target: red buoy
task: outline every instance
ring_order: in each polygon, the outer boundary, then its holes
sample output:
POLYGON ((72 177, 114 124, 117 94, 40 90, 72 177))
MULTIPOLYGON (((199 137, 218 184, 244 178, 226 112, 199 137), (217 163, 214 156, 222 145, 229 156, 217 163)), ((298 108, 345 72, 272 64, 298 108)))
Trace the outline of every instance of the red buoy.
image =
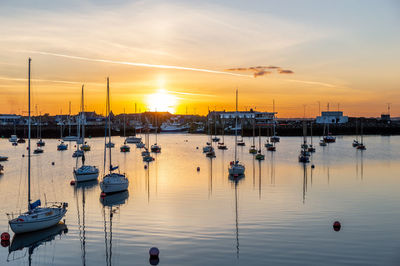
POLYGON ((70 185, 75 185, 75 180, 71 180, 70 183, 70 185))
POLYGON ((1 240, 4 241, 10 240, 10 234, 7 232, 3 232, 1 235, 1 240))
POLYGON ((333 227, 334 231, 340 231, 341 227, 341 223, 339 221, 335 221, 333 224, 333 227))
POLYGON ((103 197, 107 196, 106 195, 106 193, 105 192, 101 192, 100 196, 103 197))

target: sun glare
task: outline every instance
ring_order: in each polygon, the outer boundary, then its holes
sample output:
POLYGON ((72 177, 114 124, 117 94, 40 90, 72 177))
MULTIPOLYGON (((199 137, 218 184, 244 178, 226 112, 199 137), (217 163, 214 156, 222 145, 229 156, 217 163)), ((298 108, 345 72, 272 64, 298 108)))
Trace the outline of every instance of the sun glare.
POLYGON ((166 112, 174 113, 175 111, 177 100, 178 98, 173 95, 169 94, 165 89, 160 89, 155 93, 151 94, 147 96, 147 105, 150 111, 158 111, 163 112, 168 111, 166 112))

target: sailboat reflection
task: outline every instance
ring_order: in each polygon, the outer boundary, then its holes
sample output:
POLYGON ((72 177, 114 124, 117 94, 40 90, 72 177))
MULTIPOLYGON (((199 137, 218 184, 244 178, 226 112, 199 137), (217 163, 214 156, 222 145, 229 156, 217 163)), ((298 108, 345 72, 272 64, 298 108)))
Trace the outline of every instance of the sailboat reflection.
POLYGON ((235 225, 236 243, 236 250, 237 258, 239 258, 239 226, 238 207, 238 185, 240 181, 244 178, 244 175, 239 176, 237 177, 230 175, 229 176, 229 180, 234 183, 235 195, 235 225))
POLYGON ((22 258, 26 256, 26 251, 23 256, 18 257, 18 251, 23 251, 26 247, 28 251, 28 266, 32 265, 32 256, 35 249, 41 245, 46 243, 55 240, 57 235, 61 237, 64 232, 65 235, 68 231, 67 226, 62 221, 56 225, 46 229, 29 233, 19 234, 14 235, 12 242, 9 248, 9 253, 7 258, 7 262, 14 261, 22 258))
POLYGON ((208 197, 210 198, 211 194, 212 196, 213 184, 213 158, 209 158, 209 172, 210 170, 209 177, 210 175, 209 182, 209 192, 208 197))
POLYGON ((303 164, 303 205, 305 202, 306 194, 308 185, 307 182, 308 177, 307 176, 307 168, 306 164, 303 164))
POLYGON ((129 196, 129 192, 127 190, 125 191, 108 195, 99 199, 103 205, 104 232, 105 234, 105 244, 106 252, 105 250, 106 260, 106 266, 112 266, 112 223, 113 215, 117 213, 119 209, 119 207, 125 203, 129 196), (109 231, 107 231, 107 224, 106 217, 109 217, 108 226, 109 231), (108 215, 106 215, 108 209, 108 215))
POLYGON ((86 192, 91 189, 98 185, 98 180, 94 180, 92 181, 84 182, 80 182, 76 184, 75 189, 75 194, 77 210, 77 214, 79 231, 79 238, 81 243, 81 247, 82 255, 81 254, 82 261, 82 265, 86 265, 86 219, 85 214, 86 196, 86 192), (82 191, 82 213, 80 212, 80 208, 78 200, 78 191, 82 191))

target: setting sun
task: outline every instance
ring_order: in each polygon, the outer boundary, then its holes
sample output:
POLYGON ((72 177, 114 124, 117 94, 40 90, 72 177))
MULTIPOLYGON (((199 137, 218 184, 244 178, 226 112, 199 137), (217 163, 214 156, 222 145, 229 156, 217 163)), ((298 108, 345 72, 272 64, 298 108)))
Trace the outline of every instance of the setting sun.
POLYGON ((170 94, 164 89, 160 89, 155 93, 151 94, 147 96, 147 105, 149 110, 152 111, 157 111, 174 113, 175 111, 178 98, 175 96, 170 94))

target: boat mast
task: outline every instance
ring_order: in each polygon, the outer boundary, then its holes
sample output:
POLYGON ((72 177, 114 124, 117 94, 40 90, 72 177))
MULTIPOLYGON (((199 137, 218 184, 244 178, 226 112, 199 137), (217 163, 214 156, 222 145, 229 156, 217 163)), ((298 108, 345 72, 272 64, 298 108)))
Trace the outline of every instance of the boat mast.
POLYGON ((84 100, 84 85, 82 85, 82 101, 81 99, 82 109, 81 119, 82 121, 82 145, 86 144, 85 143, 84 139, 85 137, 85 121, 84 100))
POLYGON ((31 178, 30 174, 31 164, 31 108, 30 89, 30 85, 31 65, 31 58, 28 59, 29 64, 28 71, 28 211, 32 210, 31 209, 30 203, 31 201, 31 193, 30 189, 31 185, 30 178, 31 178))
POLYGON ((109 171, 111 175, 111 170, 112 164, 111 159, 111 128, 110 107, 109 87, 109 77, 107 77, 107 100, 108 118, 108 122, 109 146, 109 171))
POLYGON ((126 132, 125 134, 126 130, 125 128, 126 126, 125 127, 126 123, 126 118, 125 107, 124 109, 124 137, 126 137, 126 132))
POLYGON ((69 101, 69 114, 68 118, 69 132, 69 136, 71 136, 71 101, 69 101))
POLYGON ((238 122, 237 124, 238 118, 237 119, 238 113, 238 89, 236 89, 236 104, 235 121, 235 159, 234 164, 236 164, 237 160, 237 130, 238 122))
POLYGON ((273 98, 273 134, 274 138, 276 135, 276 131, 275 126, 276 128, 275 119, 275 102, 273 98))
POLYGON ((261 151, 261 126, 259 126, 259 149, 258 149, 260 153, 261 151))

